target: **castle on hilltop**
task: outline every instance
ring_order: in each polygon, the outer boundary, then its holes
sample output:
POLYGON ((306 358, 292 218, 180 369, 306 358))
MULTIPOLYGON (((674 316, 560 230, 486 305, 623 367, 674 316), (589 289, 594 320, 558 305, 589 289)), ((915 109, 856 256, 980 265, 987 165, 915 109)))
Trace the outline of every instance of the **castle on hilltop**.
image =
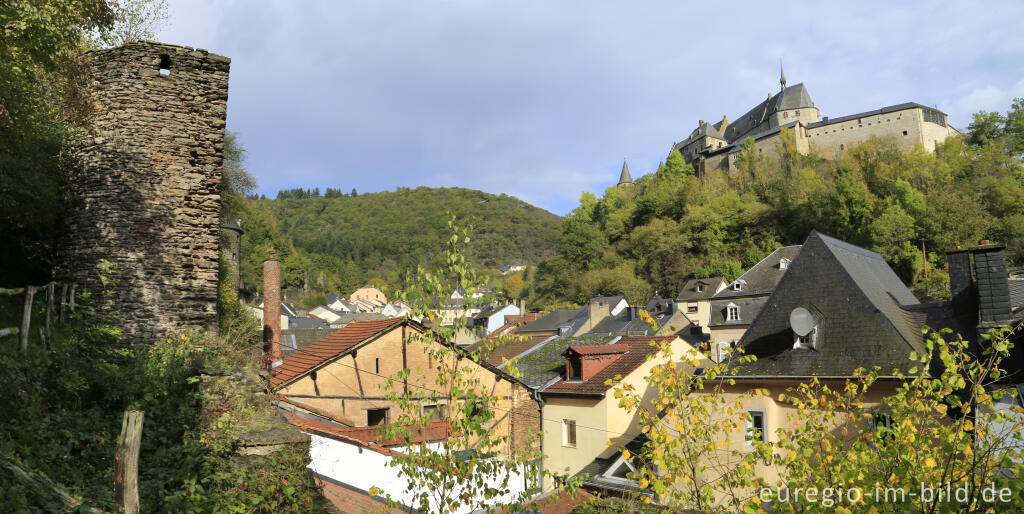
POLYGON ((752 138, 757 152, 767 155, 777 155, 781 146, 781 132, 785 127, 793 134, 796 150, 805 155, 813 153, 827 159, 837 159, 853 145, 873 137, 893 139, 902 151, 909 152, 919 143, 928 151, 934 151, 936 143, 961 133, 948 124, 946 114, 938 110, 911 102, 837 118, 822 117, 803 83, 787 87, 784 72, 780 69, 780 90, 776 95, 769 94, 766 99, 732 122, 725 116, 718 122, 712 124, 700 119, 696 129, 684 140, 673 144, 672 151, 679 151, 686 161, 694 167, 699 175, 715 169, 735 169, 737 157, 746 138, 752 138))

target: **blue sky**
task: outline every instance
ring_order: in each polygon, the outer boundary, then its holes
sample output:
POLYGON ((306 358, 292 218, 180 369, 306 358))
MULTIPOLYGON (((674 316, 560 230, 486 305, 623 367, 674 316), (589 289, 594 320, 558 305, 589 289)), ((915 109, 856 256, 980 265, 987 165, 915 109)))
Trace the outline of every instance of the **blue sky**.
POLYGON ((728 2, 723 9, 683 2, 511 1, 345 1, 169 0, 171 23, 157 36, 161 41, 206 49, 232 58, 227 128, 238 133, 249 154, 248 167, 268 197, 287 187, 332 187, 369 192, 419 186, 464 187, 512 195, 561 215, 576 207, 581 191, 600 192, 616 182, 624 157, 635 177, 652 171, 666 156, 673 142, 684 139, 700 120, 734 119, 777 89, 780 58, 790 85, 803 81, 823 116, 837 117, 913 100, 948 112, 952 124, 963 129, 978 109, 1006 112, 1013 97, 1024 97, 1024 38, 1020 37, 1024 2, 832 2, 728 2))

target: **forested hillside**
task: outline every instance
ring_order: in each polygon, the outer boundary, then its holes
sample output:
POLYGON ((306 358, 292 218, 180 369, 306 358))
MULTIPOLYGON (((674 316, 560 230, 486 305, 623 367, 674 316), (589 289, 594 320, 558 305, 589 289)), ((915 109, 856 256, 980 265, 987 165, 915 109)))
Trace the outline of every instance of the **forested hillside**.
POLYGON ((561 224, 558 216, 512 197, 459 188, 402 188, 394 192, 347 195, 331 188, 322 197, 318 190, 283 190, 275 200, 251 197, 241 200, 239 211, 245 231, 243 238, 243 280, 248 287, 260 284, 263 262, 272 248, 283 262, 283 280, 285 287, 307 287, 311 290, 346 293, 370 281, 396 288, 403 286, 418 264, 428 268, 440 257, 445 241, 450 235, 447 225, 449 213, 455 215, 461 225, 473 225, 473 235, 470 245, 471 259, 479 268, 493 270, 512 263, 535 264, 554 255, 561 224))
POLYGON ((748 143, 740 155, 737 171, 710 171, 702 181, 676 152, 656 172, 641 177, 631 189, 609 188, 601 198, 585 192, 578 207, 564 219, 558 254, 537 269, 533 306, 544 306, 581 301, 599 294, 625 294, 634 302, 644 302, 656 292, 662 296, 674 294, 686 278, 718 276, 734 279, 778 246, 802 243, 812 228, 882 254, 921 300, 948 295, 944 250, 959 245, 974 245, 982 238, 1005 244, 1010 265, 1020 265, 1024 259, 1024 100, 1017 99, 1007 114, 978 112, 963 139, 950 138, 932 153, 920 149, 904 155, 888 140, 871 140, 848 150, 837 162, 799 154, 786 139, 778 160, 767 160, 748 143), (926 281, 920 240, 924 239, 929 271, 926 281))

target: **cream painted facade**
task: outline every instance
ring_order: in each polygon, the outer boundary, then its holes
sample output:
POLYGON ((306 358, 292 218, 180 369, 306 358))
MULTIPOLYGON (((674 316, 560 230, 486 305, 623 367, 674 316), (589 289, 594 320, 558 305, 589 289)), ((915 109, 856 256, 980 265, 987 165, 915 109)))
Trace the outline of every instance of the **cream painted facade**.
MULTIPOLYGON (((405 345, 403 341, 415 328, 403 322, 391 330, 313 372, 304 375, 278 389, 277 393, 297 400, 350 422, 354 426, 367 426, 381 411, 386 412, 385 424, 394 421, 401 414, 398 404, 387 399, 387 379, 406 368, 411 370, 408 380, 395 380, 393 391, 399 393, 405 390, 427 396, 416 411, 407 413, 412 416, 426 416, 438 406, 448 409, 457 408, 451 398, 436 385, 439 363, 428 347, 435 352, 441 348, 441 343, 412 341, 405 345)), ((510 437, 514 448, 523 449, 533 446, 539 430, 539 406, 526 387, 465 357, 459 358, 449 352, 448 368, 469 369, 468 375, 478 391, 498 400, 490 407, 496 412, 491 430, 493 436, 510 437)))
MULTIPOLYGON (((732 386, 724 385, 717 393, 724 399, 723 408, 734 408, 736 413, 741 409, 745 412, 758 412, 764 415, 764 433, 765 441, 770 443, 778 441, 777 430, 796 428, 789 416, 797 414, 797 409, 791 405, 776 401, 780 394, 791 394, 788 390, 797 386, 800 380, 765 380, 761 381, 742 379, 732 386), (765 389, 770 393, 766 395, 751 395, 750 390, 765 389)), ((733 451, 744 453, 755 451, 747 442, 745 429, 729 434, 722 432, 722 437, 716 441, 726 440, 726 446, 708 454, 707 458, 712 470, 716 469, 716 465, 725 465, 735 458, 729 454, 733 451)), ((896 382, 883 382, 879 381, 864 396, 866 407, 877 405, 884 397, 892 394, 897 387, 896 382)), ((779 468, 759 464, 755 466, 754 474, 770 483, 775 483, 779 478, 779 468)), ((719 412, 717 416, 712 417, 708 422, 716 423, 726 419, 726 412, 719 412)), ((712 481, 714 471, 709 471, 705 478, 712 481)), ((823 379, 824 384, 834 387, 833 381, 823 379)), ((716 394, 709 392, 701 394, 716 394)), ((675 433, 670 428, 669 433, 675 433)), ((719 498, 724 502, 725 498, 719 498)))
MULTIPOLYGON (((543 470, 560 475, 574 475, 595 459, 610 457, 639 434, 638 419, 635 415, 629 415, 618 405, 618 401, 613 395, 613 389, 609 389, 603 397, 544 396, 542 449, 544 453, 543 470), (576 445, 566 444, 566 419, 575 422, 576 445)), ((647 380, 652 368, 667 361, 660 356, 644 363, 623 379, 621 383, 632 385, 636 391, 642 391, 643 400, 654 398, 658 391, 648 385, 647 380)), ((670 343, 674 360, 704 358, 682 338, 677 337, 670 343)), ((549 476, 544 477, 543 490, 550 490, 553 482, 549 476)))

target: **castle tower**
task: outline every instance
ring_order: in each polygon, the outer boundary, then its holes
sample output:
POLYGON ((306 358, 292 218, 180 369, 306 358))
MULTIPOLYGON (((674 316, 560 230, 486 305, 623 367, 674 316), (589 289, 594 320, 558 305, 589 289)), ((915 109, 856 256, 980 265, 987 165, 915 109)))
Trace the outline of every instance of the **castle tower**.
POLYGON ((633 181, 625 159, 624 160, 619 181, 617 185, 619 187, 625 187, 633 185, 633 181))
POLYGON ((91 132, 78 149, 81 171, 73 183, 76 204, 69 220, 68 277, 92 292, 98 291, 101 259, 108 261, 114 282, 111 310, 123 315, 125 336, 136 342, 187 326, 213 326, 216 318, 223 148, 230 59, 201 50, 152 42, 138 42, 88 54, 94 112, 91 132))

